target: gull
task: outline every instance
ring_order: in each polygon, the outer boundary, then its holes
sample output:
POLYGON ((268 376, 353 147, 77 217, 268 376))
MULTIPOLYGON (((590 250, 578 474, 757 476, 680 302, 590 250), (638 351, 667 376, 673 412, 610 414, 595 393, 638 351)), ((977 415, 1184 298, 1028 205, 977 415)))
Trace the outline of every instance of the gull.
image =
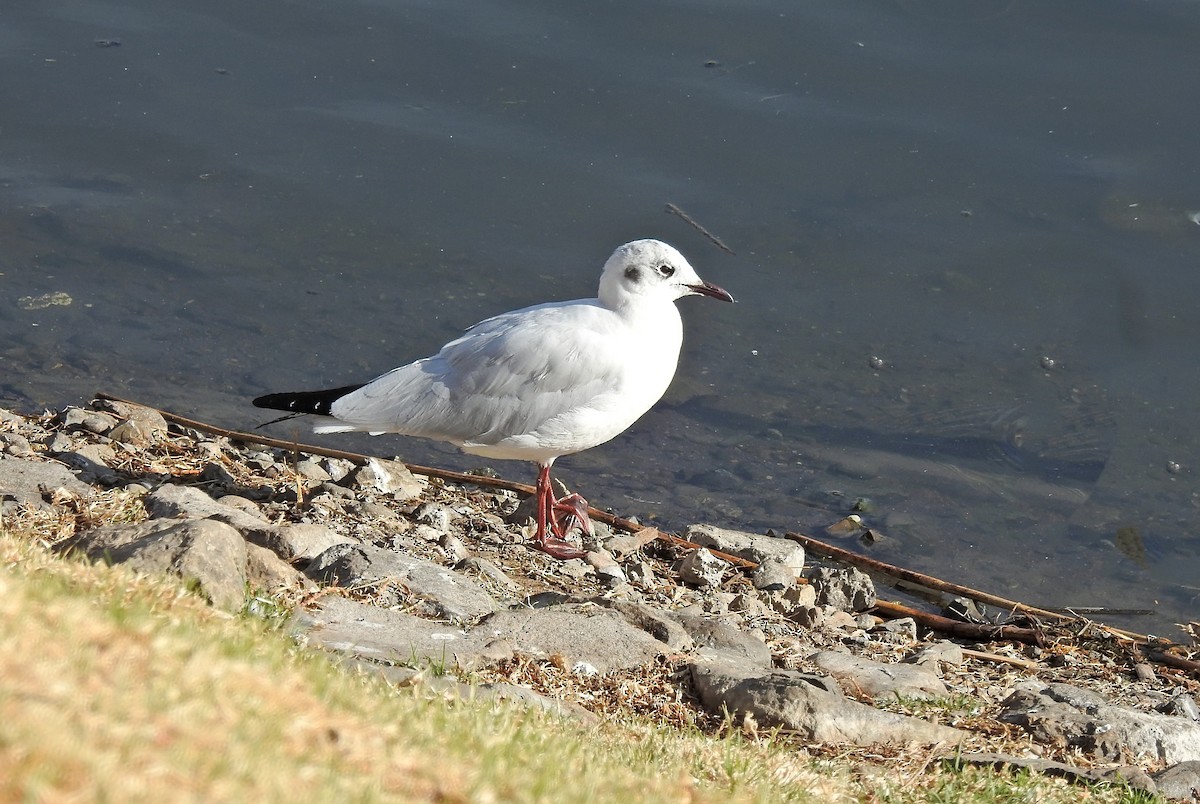
POLYGON ((394 433, 446 441, 467 453, 500 460, 528 460, 538 465, 535 501, 535 547, 564 561, 584 554, 566 538, 575 525, 591 533, 587 502, 576 493, 556 500, 549 471, 556 458, 604 444, 629 428, 662 397, 675 375, 684 331, 675 300, 692 294, 732 302, 730 293, 701 279, 679 251, 664 242, 648 238, 619 246, 604 265, 596 298, 545 303, 497 315, 475 325, 432 356, 401 366, 367 383, 319 391, 273 393, 253 399, 254 406, 314 416, 313 431, 319 433, 364 431, 374 435, 394 433))

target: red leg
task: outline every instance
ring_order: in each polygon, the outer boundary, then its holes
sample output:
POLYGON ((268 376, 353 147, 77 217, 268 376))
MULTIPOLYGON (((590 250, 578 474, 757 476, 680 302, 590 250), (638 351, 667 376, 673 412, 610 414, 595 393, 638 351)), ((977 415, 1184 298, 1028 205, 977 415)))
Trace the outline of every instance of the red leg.
POLYGON ((537 529, 534 542, 538 548, 552 556, 564 560, 583 557, 586 553, 566 540, 563 523, 572 516, 578 518, 579 510, 578 505, 582 502, 582 517, 579 521, 590 531, 590 522, 586 514, 587 505, 576 495, 571 495, 562 501, 555 499, 551 483, 549 466, 540 466, 536 487, 536 498, 535 502, 537 529), (577 502, 571 498, 578 498, 577 502))

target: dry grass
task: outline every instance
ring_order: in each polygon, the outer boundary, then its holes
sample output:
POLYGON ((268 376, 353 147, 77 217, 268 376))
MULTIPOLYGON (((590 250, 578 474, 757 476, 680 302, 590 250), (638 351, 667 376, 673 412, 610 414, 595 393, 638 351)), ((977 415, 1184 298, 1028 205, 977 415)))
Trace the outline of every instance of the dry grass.
MULTIPOLYGON (((373 679, 339 670, 323 657, 307 654, 259 621, 221 616, 166 579, 139 578, 123 570, 60 559, 10 532, 0 539, 0 800, 281 800, 303 791, 304 800, 574 800, 636 796, 648 800, 763 797, 748 788, 753 778, 769 779, 777 768, 760 760, 754 772, 728 775, 727 745, 698 741, 690 746, 661 728, 614 725, 592 730, 504 705, 463 704, 430 699, 418 690, 396 691, 373 679), (663 775, 661 761, 676 769, 663 775)), ((808 785, 784 784, 779 798, 802 798, 808 785)), ((826 784, 810 771, 810 783, 826 784)))
POLYGON ((595 728, 504 705, 468 704, 431 698, 419 689, 395 690, 372 678, 341 671, 322 656, 309 654, 259 620, 221 616, 168 579, 144 578, 113 568, 60 559, 12 530, 0 536, 0 800, 56 801, 137 800, 340 800, 585 801, 625 799, 643 801, 919 801, 1075 801, 1081 793, 1101 801, 1119 801, 1118 791, 1084 791, 1055 782, 973 770, 953 771, 923 760, 867 768, 859 759, 821 759, 765 736, 749 739, 733 728, 717 739, 685 724, 673 727, 614 712, 595 728))

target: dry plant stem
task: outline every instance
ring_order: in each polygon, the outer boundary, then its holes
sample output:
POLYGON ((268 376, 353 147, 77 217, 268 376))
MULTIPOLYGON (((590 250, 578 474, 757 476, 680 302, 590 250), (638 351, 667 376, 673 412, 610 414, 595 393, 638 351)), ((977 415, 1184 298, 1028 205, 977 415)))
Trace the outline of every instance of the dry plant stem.
MULTIPOLYGON (((1169 646, 1186 650, 1186 647, 1164 639, 1141 634, 1044 609, 1030 606, 971 588, 948 582, 914 571, 892 565, 833 546, 796 532, 787 532, 785 536, 803 545, 811 552, 869 571, 892 577, 932 589, 959 595, 1014 612, 1022 612, 1056 622, 1081 624, 1085 628, 1095 628, 1116 639, 1130 641, 1152 647, 1146 654, 1149 660, 1200 675, 1200 662, 1163 650, 1169 646)), ((897 614, 894 616, 936 617, 913 609, 906 609, 913 614, 897 614)), ((937 618, 958 627, 962 624, 944 618, 937 618)), ((1016 629, 1017 634, 1029 629, 1016 629)), ((931 628, 943 630, 931 624, 931 628)))
POLYGON ((674 214, 694 228, 719 248, 729 254, 735 256, 735 252, 731 249, 719 238, 710 232, 675 204, 668 202, 664 210, 670 214, 674 214))
POLYGON ((892 577, 934 590, 967 597, 977 601, 1011 611, 1026 613, 1056 621, 1078 621, 1078 618, 1031 606, 946 581, 911 570, 892 565, 821 542, 809 536, 794 532, 788 532, 784 536, 800 543, 812 552, 855 566, 861 569, 892 577))
MULTIPOLYGON (((148 405, 98 391, 94 398, 145 408, 159 413, 168 422, 237 441, 344 460, 365 465, 371 458, 367 455, 251 433, 223 428, 148 405)), ((535 494, 534 486, 498 478, 412 464, 403 463, 412 473, 454 482, 510 490, 528 497, 535 494)), ((631 533, 636 533, 646 527, 632 521, 589 506, 588 511, 589 517, 631 533)), ((758 564, 710 548, 710 552, 717 557, 740 568, 754 570, 758 564)), ((677 546, 692 549, 700 546, 672 534, 660 533, 659 538, 677 546)))
POLYGON ((1037 663, 1018 658, 965 648, 960 648, 964 656, 994 663, 1003 664, 1007 664, 1029 670, 1036 670, 1040 668, 1037 663))
POLYGON ((1193 660, 1160 650, 1153 649, 1146 652, 1145 658, 1149 661, 1161 664, 1178 669, 1183 670, 1200 677, 1200 661, 1193 660))
POLYGON ((1002 625, 984 625, 959 621, 922 611, 891 601, 877 600, 875 609, 892 618, 911 617, 917 622, 938 632, 979 641, 993 641, 1012 640, 1040 646, 1044 645, 1044 638, 1041 632, 1033 629, 1002 625))

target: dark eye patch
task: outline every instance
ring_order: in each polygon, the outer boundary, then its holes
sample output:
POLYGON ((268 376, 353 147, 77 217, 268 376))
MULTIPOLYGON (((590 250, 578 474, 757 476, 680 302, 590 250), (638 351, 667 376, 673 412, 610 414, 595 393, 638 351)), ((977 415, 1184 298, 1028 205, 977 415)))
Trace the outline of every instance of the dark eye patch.
POLYGON ((625 271, 624 274, 626 278, 634 282, 639 282, 641 277, 639 269, 635 266, 628 266, 625 271))

